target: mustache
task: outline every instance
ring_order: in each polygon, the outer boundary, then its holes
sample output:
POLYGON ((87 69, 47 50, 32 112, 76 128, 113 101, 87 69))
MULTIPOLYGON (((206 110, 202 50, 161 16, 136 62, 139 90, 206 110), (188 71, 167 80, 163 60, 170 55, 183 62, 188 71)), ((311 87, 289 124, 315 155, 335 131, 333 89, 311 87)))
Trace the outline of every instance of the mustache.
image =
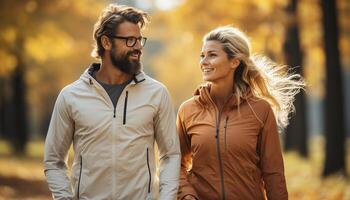
POLYGON ((129 55, 136 53, 134 54, 142 55, 142 52, 140 50, 136 49, 132 51, 129 51, 129 53, 128 51, 127 56, 131 56, 129 55))

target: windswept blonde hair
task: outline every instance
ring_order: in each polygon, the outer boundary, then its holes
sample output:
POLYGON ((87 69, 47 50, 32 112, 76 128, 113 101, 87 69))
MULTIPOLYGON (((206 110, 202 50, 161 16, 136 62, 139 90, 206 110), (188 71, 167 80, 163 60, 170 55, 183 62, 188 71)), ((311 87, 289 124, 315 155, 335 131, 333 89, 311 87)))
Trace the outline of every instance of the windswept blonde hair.
POLYGON ((291 73, 291 70, 285 65, 280 65, 274 62, 270 59, 261 55, 251 55, 251 47, 250 42, 246 35, 237 28, 230 26, 225 26, 214 29, 204 36, 203 41, 217 41, 221 43, 224 51, 227 53, 229 59, 237 58, 241 61, 234 73, 234 86, 233 90, 238 102, 241 99, 248 89, 250 89, 254 95, 269 102, 275 114, 278 126, 282 128, 287 127, 289 119, 289 113, 296 111, 293 103, 296 94, 305 87, 305 83, 302 77, 298 74, 291 73))

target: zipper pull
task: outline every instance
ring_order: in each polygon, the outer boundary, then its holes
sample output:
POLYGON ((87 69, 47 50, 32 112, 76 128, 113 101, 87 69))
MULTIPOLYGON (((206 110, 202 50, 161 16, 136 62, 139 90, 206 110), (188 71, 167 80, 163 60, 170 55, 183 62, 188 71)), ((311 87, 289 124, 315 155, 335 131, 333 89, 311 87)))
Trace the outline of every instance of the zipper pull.
POLYGON ((227 115, 225 122, 225 126, 224 127, 225 131, 224 132, 225 146, 225 151, 227 151, 227 132, 226 134, 227 130, 227 123, 229 118, 227 115))
POLYGON ((126 93, 124 102, 124 106, 123 121, 123 125, 127 124, 126 123, 126 118, 127 110, 128 96, 128 91, 126 91, 126 93))

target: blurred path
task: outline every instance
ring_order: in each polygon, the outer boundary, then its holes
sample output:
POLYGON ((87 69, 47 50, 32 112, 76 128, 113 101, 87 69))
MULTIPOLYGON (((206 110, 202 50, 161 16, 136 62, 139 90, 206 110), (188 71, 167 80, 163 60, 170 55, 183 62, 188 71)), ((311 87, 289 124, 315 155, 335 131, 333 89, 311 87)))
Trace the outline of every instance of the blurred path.
POLYGON ((16 177, 8 177, 0 176, 0 200, 6 199, 7 200, 42 200, 51 199, 50 193, 48 189, 47 184, 44 180, 39 180, 23 179, 16 177))

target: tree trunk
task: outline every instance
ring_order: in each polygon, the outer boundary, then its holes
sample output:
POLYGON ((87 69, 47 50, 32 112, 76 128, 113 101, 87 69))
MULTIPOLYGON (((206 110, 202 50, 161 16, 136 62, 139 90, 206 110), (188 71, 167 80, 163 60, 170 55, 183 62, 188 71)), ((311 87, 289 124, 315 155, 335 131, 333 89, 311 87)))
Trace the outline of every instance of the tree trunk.
POLYGON ((325 159, 323 176, 327 176, 339 172, 346 175, 345 156, 345 132, 343 98, 343 93, 341 69, 338 41, 338 30, 336 6, 336 1, 322 0, 323 20, 324 38, 326 61, 326 82, 325 113, 325 136, 326 140, 325 159))
MULTIPOLYGON (((290 123, 286 130, 284 147, 286 151, 291 151, 289 150, 297 151, 301 156, 306 157, 308 156, 307 141, 307 135, 305 107, 305 94, 303 90, 300 93, 296 95, 296 99, 294 105, 296 109, 296 113, 291 117, 290 123)), ((302 64, 303 56, 300 47, 299 30, 298 26, 297 13, 297 0, 291 0, 286 10, 291 20, 287 28, 285 41, 284 46, 284 50, 286 61, 289 66, 293 68, 293 72, 303 75, 302 64)))
POLYGON ((13 73, 12 80, 13 93, 13 97, 12 101, 14 105, 14 123, 11 124, 14 126, 14 131, 11 135, 11 139, 13 151, 16 154, 22 155, 25 154, 26 146, 28 138, 27 136, 28 132, 27 117, 27 112, 26 89, 25 73, 26 69, 25 64, 23 61, 23 50, 24 52, 23 43, 23 39, 19 37, 17 43, 18 47, 16 52, 17 58, 17 64, 16 68, 13 73))
POLYGON ((12 98, 12 84, 10 84, 11 77, 2 77, 4 78, 0 78, 1 82, 0 83, 0 99, 1 103, 0 113, 1 133, 1 137, 7 140, 11 140, 11 134, 14 133, 14 112, 12 98))
POLYGON ((4 78, 0 76, 0 138, 4 137, 5 133, 5 82, 4 78))

